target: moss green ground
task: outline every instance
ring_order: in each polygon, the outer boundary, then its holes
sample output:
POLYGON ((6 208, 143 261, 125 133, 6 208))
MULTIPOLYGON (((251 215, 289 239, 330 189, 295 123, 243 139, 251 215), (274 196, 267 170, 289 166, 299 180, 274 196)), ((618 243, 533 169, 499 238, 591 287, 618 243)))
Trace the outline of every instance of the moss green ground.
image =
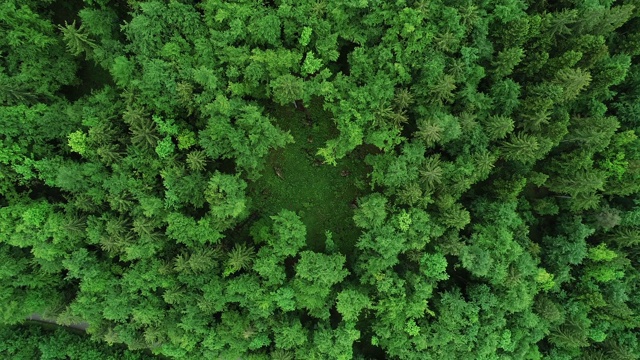
POLYGON ((327 140, 337 136, 337 131, 334 126, 331 113, 323 110, 321 99, 314 99, 307 107, 312 120, 310 125, 304 112, 296 109, 293 104, 289 106, 266 105, 269 114, 282 129, 290 131, 295 141, 284 148, 272 151, 267 159, 267 164, 261 178, 249 185, 249 194, 261 216, 276 215, 282 208, 295 211, 307 227, 307 244, 312 250, 323 251, 325 246, 326 231, 331 231, 334 242, 345 255, 350 253, 360 233, 353 223, 353 204, 357 198, 364 195, 366 190, 368 168, 364 161, 365 149, 359 149, 340 161, 334 166, 322 163, 321 157, 314 156, 318 149, 323 146, 327 140), (278 177, 276 168, 281 174, 283 178, 278 177))

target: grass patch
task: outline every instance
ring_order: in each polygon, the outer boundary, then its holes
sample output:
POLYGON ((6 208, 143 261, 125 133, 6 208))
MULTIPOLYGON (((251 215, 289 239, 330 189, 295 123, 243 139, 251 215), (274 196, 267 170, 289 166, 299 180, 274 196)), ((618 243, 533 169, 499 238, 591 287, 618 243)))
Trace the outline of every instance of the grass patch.
POLYGON ((325 251, 325 231, 331 231, 334 242, 345 256, 350 254, 360 234, 352 220, 354 200, 366 194, 368 167, 364 162, 365 149, 358 149, 347 157, 339 161, 336 166, 323 164, 321 157, 314 156, 319 148, 323 147, 326 141, 337 136, 331 113, 322 109, 322 99, 316 98, 308 106, 309 122, 304 112, 296 109, 293 104, 284 107, 272 104, 266 106, 268 114, 274 118, 278 126, 291 132, 295 142, 282 149, 272 151, 267 158, 267 163, 260 179, 250 183, 248 191, 253 201, 253 205, 262 216, 276 215, 282 208, 295 211, 307 227, 307 246, 317 251, 325 251))

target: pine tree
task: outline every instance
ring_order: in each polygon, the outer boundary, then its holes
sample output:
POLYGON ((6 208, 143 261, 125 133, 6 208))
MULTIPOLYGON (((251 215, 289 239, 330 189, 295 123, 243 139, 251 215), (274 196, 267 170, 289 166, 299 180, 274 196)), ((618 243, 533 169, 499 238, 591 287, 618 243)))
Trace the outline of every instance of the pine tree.
POLYGON ((547 14, 546 19, 545 17, 547 27, 545 35, 551 38, 562 38, 568 35, 573 31, 568 27, 578 21, 578 11, 575 9, 565 9, 560 12, 558 12, 547 14))
POLYGON ((477 178, 482 179, 489 175, 492 169, 494 168, 497 157, 490 152, 486 150, 473 155, 474 165, 477 171, 475 175, 477 178))
POLYGON ((224 276, 228 276, 236 272, 241 270, 250 268, 254 258, 254 250, 248 246, 241 244, 236 244, 231 252, 229 253, 224 272, 224 276))
POLYGON ((434 43, 437 49, 443 52, 448 53, 453 53, 458 49, 459 45, 459 40, 454 33, 453 33, 448 29, 438 34, 434 38, 434 43))
POLYGON ((270 354, 272 360, 294 360, 294 356, 291 352, 280 349, 277 349, 270 354))
POLYGON ((11 82, 11 79, 4 77, 0 77, 0 103, 11 104, 9 105, 20 104, 32 104, 37 102, 37 95, 32 91, 22 87, 18 84, 11 82))
POLYGON ((134 145, 139 146, 146 146, 152 148, 154 148, 158 142, 159 138, 157 131, 157 127, 155 123, 151 120, 147 118, 143 117, 132 117, 132 123, 130 124, 131 140, 134 145))
POLYGON ((63 33, 63 38, 67 45, 69 52, 75 56, 85 53, 86 57, 89 58, 93 53, 93 51, 96 46, 95 42, 89 38, 88 34, 85 31, 83 23, 77 29, 75 20, 69 25, 65 20, 65 26, 58 25, 59 30, 63 33))
POLYGON ((633 227, 626 227, 619 229, 615 230, 614 233, 609 236, 612 242, 616 244, 621 247, 633 247, 640 244, 640 229, 633 227))
POLYGON ((409 108, 414 102, 414 98, 409 89, 405 88, 401 88, 396 91, 394 99, 394 105, 397 109, 401 110, 405 110, 409 108))
POLYGON ((494 61, 495 70, 494 71, 494 75, 499 78, 507 76, 511 74, 516 66, 521 62, 524 57, 524 50, 518 47, 514 47, 499 52, 494 61))
POLYGON ((492 115, 487 118, 484 127, 486 133, 490 140, 497 140, 505 138, 506 136, 514 130, 514 123, 512 119, 508 117, 504 116, 496 116, 492 115))
POLYGON ((582 325, 569 321, 564 324, 555 328, 549 336, 550 341, 561 348, 574 348, 585 347, 589 345, 587 338, 587 330, 582 325))
POLYGON ((551 119, 551 110, 547 109, 543 105, 537 106, 534 110, 529 113, 522 114, 523 123, 522 127, 527 131, 532 132, 540 132, 543 128, 543 126, 549 124, 549 120, 551 119))
POLYGON ((206 168, 207 160, 206 154, 200 150, 196 150, 189 153, 186 160, 187 164, 191 170, 196 171, 202 171, 206 168))
POLYGON ((454 96, 453 92, 456 88, 454 76, 446 74, 441 74, 439 78, 429 88, 429 93, 431 97, 433 103, 441 104, 446 102, 447 103, 453 102, 454 96))
POLYGON ((503 142, 501 147, 502 153, 505 159, 525 163, 529 163, 534 161, 539 156, 538 152, 539 144, 536 138, 531 135, 523 133, 517 133, 510 137, 509 141, 503 142))
POLYGON ((284 74, 271 81, 270 86, 272 90, 274 99, 281 105, 291 104, 295 101, 303 98, 304 92, 304 83, 302 79, 290 74, 284 74))
POLYGON ((116 144, 109 144, 99 147, 96 151, 97 155, 98 155, 104 164, 110 165, 119 162, 122 158, 122 154, 119 150, 119 146, 116 144))
POLYGON ((427 147, 431 147, 441 140, 442 136, 443 128, 439 125, 430 120, 420 119, 418 122, 418 130, 414 134, 415 137, 425 143, 427 147))
POLYGON ((581 92, 591 83, 591 76, 589 72, 579 68, 573 69, 572 68, 559 70, 555 78, 555 82, 563 87, 564 91, 563 98, 564 101, 570 101, 576 99, 581 92))
POLYGON ((567 174, 562 174, 547 182, 550 189, 557 192, 569 194, 573 197, 580 195, 587 194, 603 189, 606 178, 606 173, 598 170, 575 170, 567 174))
POLYGON ((434 189, 442 180, 443 174, 443 170, 441 166, 441 162, 438 156, 433 156, 425 159, 419 171, 420 177, 420 181, 425 185, 428 190, 434 189))

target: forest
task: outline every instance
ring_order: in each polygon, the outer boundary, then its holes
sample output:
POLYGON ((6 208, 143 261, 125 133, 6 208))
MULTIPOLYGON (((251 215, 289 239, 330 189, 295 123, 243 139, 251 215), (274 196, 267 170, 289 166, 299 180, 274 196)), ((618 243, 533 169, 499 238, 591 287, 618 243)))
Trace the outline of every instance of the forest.
POLYGON ((0 354, 3 359, 60 359, 435 360, 640 359, 640 137, 640 34, 640 0, 1 0, 0 5, 0 354))

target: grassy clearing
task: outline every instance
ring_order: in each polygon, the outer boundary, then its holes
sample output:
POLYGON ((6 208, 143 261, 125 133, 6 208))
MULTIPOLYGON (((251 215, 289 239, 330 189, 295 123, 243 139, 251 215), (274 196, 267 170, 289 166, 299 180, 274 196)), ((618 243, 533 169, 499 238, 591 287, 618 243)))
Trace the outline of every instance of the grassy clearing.
POLYGON ((316 99, 307 107, 312 121, 310 125, 303 111, 296 110, 293 104, 285 107, 270 104, 266 109, 282 129, 290 131, 295 141, 284 148, 273 151, 267 158, 267 165, 260 179, 250 184, 249 193, 258 211, 264 216, 274 215, 282 209, 288 209, 296 212, 307 227, 307 244, 312 250, 323 251, 325 247, 326 231, 331 231, 335 243, 343 254, 350 253, 360 233, 353 223, 353 204, 356 199, 366 193, 368 167, 364 162, 364 150, 356 151, 346 158, 338 161, 337 166, 323 164, 321 158, 315 156, 318 149, 323 146, 328 139, 334 138, 337 134, 329 112, 322 110, 322 99, 316 99))

